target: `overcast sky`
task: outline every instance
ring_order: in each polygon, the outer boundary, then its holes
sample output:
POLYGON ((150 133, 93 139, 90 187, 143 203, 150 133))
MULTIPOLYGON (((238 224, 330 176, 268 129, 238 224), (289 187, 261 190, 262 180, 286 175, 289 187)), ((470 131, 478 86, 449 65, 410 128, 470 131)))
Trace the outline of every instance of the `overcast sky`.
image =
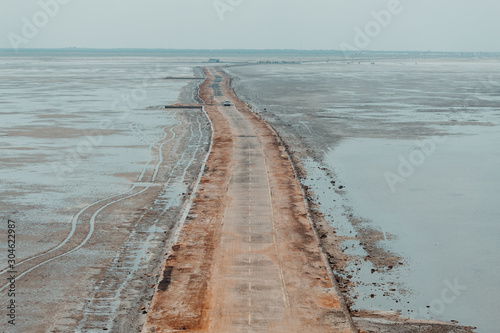
POLYGON ((9 48, 14 45, 20 48, 86 47, 93 48, 169 48, 216 49, 222 48, 237 49, 332 49, 351 48, 373 50, 490 51, 500 52, 497 34, 500 30, 500 0, 374 0, 258 0, 1 0, 0 5, 0 48, 9 48))

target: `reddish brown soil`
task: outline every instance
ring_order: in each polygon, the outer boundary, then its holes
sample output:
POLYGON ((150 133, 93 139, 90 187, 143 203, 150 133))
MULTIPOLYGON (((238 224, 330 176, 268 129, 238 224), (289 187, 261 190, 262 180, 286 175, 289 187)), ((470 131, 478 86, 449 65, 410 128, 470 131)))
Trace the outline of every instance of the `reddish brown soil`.
MULTIPOLYGON (((220 223, 224 211, 226 198, 226 190, 229 180, 227 176, 230 166, 232 147, 232 137, 228 122, 219 112, 216 106, 206 105, 205 110, 213 122, 213 144, 212 151, 208 159, 197 193, 185 224, 182 229, 176 245, 174 245, 165 265, 163 275, 159 284, 149 311, 145 327, 152 332, 161 332, 163 327, 173 330, 202 330, 206 321, 206 305, 210 297, 207 292, 211 271, 215 247, 219 240, 220 223)), ((210 72, 206 70, 207 79, 200 87, 200 97, 204 102, 209 102, 211 91, 210 86, 212 79, 210 72)))
MULTIPOLYGON (((226 194, 230 179, 233 139, 228 121, 218 110, 217 106, 208 105, 214 76, 205 68, 206 81, 200 86, 200 98, 206 102, 205 109, 213 124, 213 145, 193 206, 167 261, 144 326, 143 332, 163 332, 181 330, 204 333, 218 321, 219 312, 212 311, 212 299, 218 299, 219 295, 211 295, 214 291, 220 294, 220 289, 211 289, 211 283, 214 263, 221 258, 214 258, 220 242, 221 224, 225 207, 231 199, 226 194)), ((300 186, 297 181, 291 164, 282 146, 271 128, 251 111, 248 106, 238 99, 230 88, 230 79, 220 72, 224 79, 222 86, 223 93, 252 124, 263 149, 267 166, 276 230, 277 245, 290 305, 288 317, 293 321, 293 331, 299 332, 308 329, 317 332, 354 332, 354 327, 343 301, 340 297, 335 284, 330 277, 316 237, 307 216, 307 211, 300 186)))
MULTIPOLYGON (((268 326, 271 332, 471 332, 471 329, 440 323, 409 321, 393 316, 387 317, 374 314, 358 314, 353 322, 329 266, 341 265, 346 259, 333 242, 325 242, 336 238, 334 231, 324 224, 316 223, 316 232, 311 225, 302 190, 297 180, 294 169, 286 151, 273 129, 236 96, 231 88, 230 78, 223 71, 215 70, 216 75, 223 78, 222 94, 235 105, 238 112, 251 123, 262 149, 265 158, 275 226, 277 256, 290 305, 285 318, 286 323, 280 322, 268 326)), ((179 331, 202 332, 225 332, 224 328, 231 316, 220 309, 219 300, 228 298, 228 292, 216 277, 231 270, 225 270, 228 259, 220 257, 221 240, 225 210, 233 199, 226 195, 231 182, 236 137, 227 116, 227 110, 220 112, 217 105, 210 105, 214 80, 212 72, 205 68, 204 73, 207 78, 200 88, 200 97, 205 103, 205 109, 213 124, 213 145, 189 215, 167 260, 143 328, 143 332, 164 332, 179 331)), ((249 325, 244 331, 257 331, 249 325)))

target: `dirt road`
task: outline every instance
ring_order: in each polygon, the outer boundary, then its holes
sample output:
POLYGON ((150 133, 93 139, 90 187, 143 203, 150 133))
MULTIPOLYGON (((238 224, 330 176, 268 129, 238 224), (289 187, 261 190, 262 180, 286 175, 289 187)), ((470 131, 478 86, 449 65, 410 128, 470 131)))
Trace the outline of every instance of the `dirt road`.
POLYGON ((229 79, 221 71, 204 69, 207 79, 200 89, 200 97, 208 103, 213 95, 215 105, 207 105, 205 109, 213 124, 213 146, 192 209, 167 262, 149 312, 143 332, 166 332, 180 330, 195 332, 354 332, 353 325, 327 269, 317 240, 309 222, 301 191, 288 158, 273 131, 238 99, 230 88, 229 79), (230 100, 233 106, 222 106, 223 100, 230 100))

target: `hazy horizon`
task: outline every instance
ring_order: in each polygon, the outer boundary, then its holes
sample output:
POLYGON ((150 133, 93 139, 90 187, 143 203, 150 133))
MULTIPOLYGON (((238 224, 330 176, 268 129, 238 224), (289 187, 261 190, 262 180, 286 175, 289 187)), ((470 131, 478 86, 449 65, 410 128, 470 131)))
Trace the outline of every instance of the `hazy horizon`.
MULTIPOLYGON (((242 48, 238 49, 222 48, 205 49, 191 48, 150 48, 128 47, 106 48, 80 47, 48 47, 44 48, 22 48, 17 50, 10 48, 0 48, 1 52, 17 53, 43 51, 144 51, 187 52, 230 52, 228 53, 237 52, 257 52, 270 53, 277 52, 310 53, 335 53, 344 54, 345 51, 338 49, 256 49, 246 49, 242 48)), ((408 53, 430 54, 457 55, 475 56, 479 54, 500 56, 500 51, 447 51, 425 50, 367 50, 351 51, 347 50, 347 52, 353 52, 359 54, 375 54, 379 53, 382 54, 399 53, 403 54, 408 53)))
POLYGON ((348 3, 337 1, 313 0, 309 2, 276 0, 271 3, 261 0, 207 0, 175 1, 147 0, 140 2, 129 0, 110 0, 105 2, 94 0, 26 0, 22 2, 4 2, 0 4, 0 48, 24 49, 59 48, 75 47, 80 48, 107 49, 125 48, 130 49, 237 49, 260 50, 272 49, 287 50, 330 50, 434 52, 500 52, 500 46, 492 42, 492 33, 500 28, 500 23, 496 18, 496 13, 500 12, 500 3, 490 0, 473 3, 462 0, 458 1, 444 0, 438 3, 428 0, 361 0, 355 3, 348 3))

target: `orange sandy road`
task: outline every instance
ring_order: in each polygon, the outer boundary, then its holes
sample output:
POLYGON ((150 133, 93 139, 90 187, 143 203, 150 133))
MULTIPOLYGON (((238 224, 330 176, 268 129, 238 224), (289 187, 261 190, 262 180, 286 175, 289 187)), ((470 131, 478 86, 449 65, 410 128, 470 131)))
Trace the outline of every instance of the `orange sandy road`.
POLYGON ((205 106, 206 110, 213 123, 213 146, 193 207, 167 262, 142 332, 170 332, 180 330, 194 332, 354 332, 352 322, 329 276, 316 238, 309 222, 301 190, 285 153, 272 130, 240 101, 229 87, 229 80, 222 72, 205 70, 207 79, 200 89, 200 97, 207 102, 210 95, 214 94, 218 105, 225 99, 230 99, 235 106, 205 106))

